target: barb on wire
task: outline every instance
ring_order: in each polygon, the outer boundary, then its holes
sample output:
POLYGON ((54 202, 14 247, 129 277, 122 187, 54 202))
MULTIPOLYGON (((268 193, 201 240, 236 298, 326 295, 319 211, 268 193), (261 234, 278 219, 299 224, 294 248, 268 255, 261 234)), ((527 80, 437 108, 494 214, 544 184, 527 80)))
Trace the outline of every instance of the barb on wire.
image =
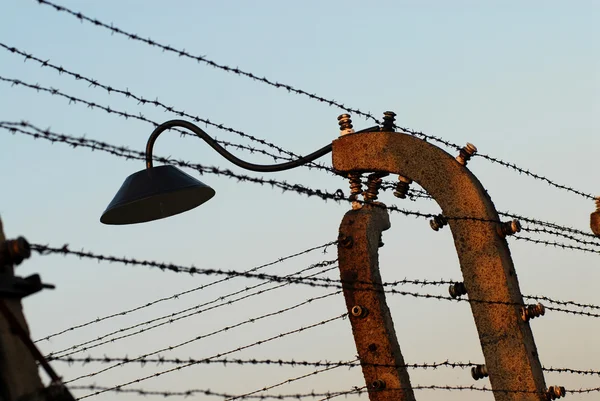
MULTIPOLYGON (((217 354, 207 359, 217 358, 252 347, 256 346, 288 336, 295 334, 339 320, 347 318, 347 313, 342 314, 316 323, 283 333, 274 336, 267 339, 261 340, 223 353, 217 354)), ((80 397, 80 399, 101 394, 119 388, 151 379, 189 367, 197 365, 196 363, 189 363, 187 364, 179 365, 173 368, 140 378, 115 386, 111 387, 80 397)), ((87 377, 91 377, 91 375, 87 375, 87 377)))
MULTIPOLYGON (((232 279, 232 277, 225 277, 225 278, 214 281, 210 283, 195 287, 191 289, 152 301, 134 308, 102 317, 94 319, 84 323, 76 325, 36 340, 35 342, 38 342, 50 339, 68 332, 113 318, 123 316, 165 301, 174 300, 184 295, 201 290, 228 280, 232 279)), ((279 258, 273 261, 255 267, 245 271, 249 272, 253 272, 294 258, 321 249, 326 253, 328 247, 337 243, 337 241, 332 241, 325 244, 309 248, 299 252, 279 258)), ((291 274, 293 275, 298 274, 304 271, 305 269, 299 272, 291 274)))
MULTIPOLYGON (((266 151, 242 145, 221 141, 220 143, 225 146, 250 151, 250 153, 260 153, 271 157, 275 160, 291 160, 299 158, 301 156, 280 147, 263 139, 258 138, 220 123, 216 123, 208 119, 193 115, 160 102, 158 98, 151 100, 135 94, 128 89, 122 89, 101 83, 97 80, 69 70, 51 63, 50 61, 41 59, 30 53, 27 53, 17 48, 0 42, 0 47, 12 53, 18 54, 24 57, 25 61, 32 60, 40 64, 41 67, 49 68, 61 74, 65 74, 88 83, 92 86, 106 90, 109 94, 116 93, 135 100, 140 104, 145 105, 152 105, 183 118, 188 118, 197 123, 202 123, 229 132, 271 148, 277 151, 279 155, 270 153, 266 151), (288 155, 284 158, 280 155, 288 155)), ((333 172, 332 168, 326 166, 316 162, 309 162, 306 167, 319 169, 333 172)), ((183 132, 184 135, 195 136, 191 133, 183 132)), ((82 98, 77 101, 82 102, 82 98)))
MULTIPOLYGON (((246 77, 264 84, 277 88, 284 89, 291 93, 304 96, 328 105, 336 107, 378 123, 381 122, 371 113, 347 106, 337 101, 326 98, 289 85, 268 79, 240 69, 217 63, 203 56, 194 55, 182 49, 178 49, 169 45, 165 45, 151 39, 125 31, 111 24, 109 25, 95 18, 91 18, 81 13, 56 4, 47 0, 37 0, 41 4, 48 5, 57 11, 66 13, 75 17, 81 21, 87 22, 132 40, 137 41, 173 54, 196 61, 227 72, 246 77)), ((481 157, 491 162, 496 163, 536 179, 541 180, 556 188, 570 192, 591 200, 596 198, 592 195, 565 185, 559 184, 548 178, 530 171, 515 164, 484 154, 476 153, 475 156, 481 157)), ((444 139, 405 127, 393 125, 397 128, 408 134, 439 143, 451 148, 460 149, 460 146, 444 139)))
MULTIPOLYGON (((70 355, 88 350, 126 338, 141 334, 162 326, 212 310, 224 306, 228 306, 251 297, 263 294, 272 289, 263 290, 212 306, 204 309, 200 309, 201 306, 207 305, 219 301, 222 297, 218 297, 215 301, 207 303, 187 309, 186 312, 191 310, 193 312, 186 314, 178 313, 174 315, 179 317, 164 316, 123 329, 117 330, 107 334, 61 350, 50 353, 46 357, 49 359, 57 355, 64 356, 70 355), (153 322, 163 320, 164 321, 148 327, 143 328, 131 333, 125 334, 112 338, 108 338, 113 335, 142 326, 147 326, 153 322)), ((340 292, 335 292, 324 296, 311 298, 301 303, 282 310, 257 317, 251 318, 243 322, 233 325, 224 328, 208 334, 196 337, 189 342, 195 341, 221 333, 246 324, 284 313, 317 300, 319 300, 336 294, 340 292)), ((285 283, 273 288, 278 288, 289 284, 285 283)), ((266 281, 259 284, 266 284, 266 281)))

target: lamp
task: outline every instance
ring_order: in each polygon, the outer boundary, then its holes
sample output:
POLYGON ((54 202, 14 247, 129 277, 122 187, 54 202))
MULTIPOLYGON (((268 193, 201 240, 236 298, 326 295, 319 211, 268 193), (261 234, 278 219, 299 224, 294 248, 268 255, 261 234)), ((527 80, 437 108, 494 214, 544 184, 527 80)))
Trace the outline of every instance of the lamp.
POLYGON ((166 130, 175 127, 185 128, 193 132, 221 155, 239 167, 253 171, 262 172, 273 172, 291 169, 312 161, 330 152, 332 148, 331 143, 308 155, 289 162, 271 165, 259 165, 246 162, 234 156, 221 146, 204 131, 192 123, 182 120, 170 120, 158 126, 149 137, 146 148, 146 169, 137 172, 127 177, 119 190, 102 215, 100 221, 105 224, 118 225, 142 223, 164 218, 190 210, 210 200, 215 194, 214 189, 183 172, 174 166, 166 165, 154 167, 152 153, 154 144, 159 135, 166 130))

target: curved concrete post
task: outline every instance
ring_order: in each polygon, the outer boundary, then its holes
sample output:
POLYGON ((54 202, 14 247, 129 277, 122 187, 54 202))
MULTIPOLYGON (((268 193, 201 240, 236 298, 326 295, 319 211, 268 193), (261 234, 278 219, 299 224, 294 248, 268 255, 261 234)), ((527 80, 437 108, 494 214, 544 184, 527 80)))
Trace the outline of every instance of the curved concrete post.
POLYGON ((385 208, 366 206, 359 210, 352 210, 346 213, 339 229, 338 256, 340 274, 343 285, 343 290, 357 350, 370 399, 372 401, 415 401, 409 378, 383 291, 365 291, 360 289, 368 288, 382 289, 378 260, 378 250, 382 233, 390 227, 388 212, 385 208))
MULTIPOLYGON (((449 219, 449 225, 453 235, 469 299, 499 301, 507 304, 470 303, 477 328, 491 384, 494 390, 507 390, 494 393, 496 401, 541 401, 547 399, 543 393, 546 387, 534 340, 529 324, 521 319, 520 314, 523 301, 507 242, 498 232, 498 224, 482 221, 449 219)), ((354 171, 395 173, 411 179, 423 187, 440 205, 444 216, 455 217, 469 217, 499 221, 498 214, 488 194, 475 176, 452 156, 430 143, 405 134, 390 132, 373 132, 347 135, 333 141, 333 167, 343 173, 354 171)))

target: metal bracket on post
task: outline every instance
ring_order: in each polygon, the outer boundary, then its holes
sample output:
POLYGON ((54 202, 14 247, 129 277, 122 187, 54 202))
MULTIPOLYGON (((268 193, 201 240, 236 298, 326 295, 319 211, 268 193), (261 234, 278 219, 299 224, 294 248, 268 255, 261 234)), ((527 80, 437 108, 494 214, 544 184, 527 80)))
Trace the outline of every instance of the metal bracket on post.
POLYGON ((378 261, 378 249, 382 232, 390 227, 388 212, 385 208, 366 204, 361 209, 348 211, 344 217, 339 230, 338 255, 340 274, 343 285, 343 290, 355 341, 371 401, 415 401, 408 373, 405 366, 383 290, 378 261))
MULTIPOLYGON (((500 391, 494 393, 496 401, 543 401, 547 399, 544 377, 529 322, 521 318, 523 301, 516 274, 502 225, 498 223, 499 216, 489 196, 477 178, 462 164, 453 157, 436 146, 409 135, 391 132, 370 132, 345 135, 333 141, 333 168, 341 174, 369 172, 386 172, 400 175, 421 185, 439 204, 452 232, 468 296, 472 300, 489 300, 495 303, 470 302, 492 388, 500 391), (452 219, 453 216, 470 218, 466 219, 452 219)), ((360 242, 355 240, 355 247, 360 242)))

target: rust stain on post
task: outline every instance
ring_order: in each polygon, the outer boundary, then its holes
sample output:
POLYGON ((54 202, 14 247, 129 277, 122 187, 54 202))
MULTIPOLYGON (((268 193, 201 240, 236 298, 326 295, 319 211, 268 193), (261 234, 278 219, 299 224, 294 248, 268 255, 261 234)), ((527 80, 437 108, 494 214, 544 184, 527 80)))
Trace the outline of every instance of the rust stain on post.
MULTIPOLYGON (((496 401, 541 401, 546 399, 544 395, 545 383, 534 340, 529 324, 520 318, 520 307, 513 304, 524 304, 507 242, 498 232, 498 225, 490 222, 448 219, 452 233, 469 299, 501 301, 514 305, 471 303, 471 307, 478 332, 492 388, 509 391, 494 393, 496 401)), ((497 212, 488 194, 474 175, 446 152, 424 141, 405 134, 385 132, 372 132, 347 135, 333 141, 333 167, 342 173, 376 171, 399 174, 420 184, 439 204, 445 216, 466 216, 490 220, 499 220, 497 212)))
POLYGON ((340 274, 343 284, 343 290, 359 358, 363 364, 362 368, 371 401, 415 401, 409 378, 397 339, 392 320, 385 298, 385 293, 381 291, 365 291, 360 288, 382 288, 378 260, 378 250, 381 233, 390 227, 388 212, 382 208, 365 205, 362 209, 347 212, 339 229, 340 241, 338 245, 338 254, 340 274), (372 364, 383 365, 388 366, 373 366, 372 364))

